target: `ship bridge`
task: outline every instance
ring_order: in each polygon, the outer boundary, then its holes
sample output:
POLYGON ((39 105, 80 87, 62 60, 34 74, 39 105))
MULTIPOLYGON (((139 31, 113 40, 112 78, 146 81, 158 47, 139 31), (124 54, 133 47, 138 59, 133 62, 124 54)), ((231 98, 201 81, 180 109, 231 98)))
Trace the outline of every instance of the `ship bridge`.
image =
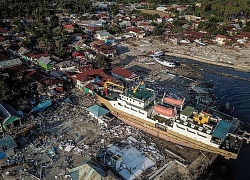
POLYGON ((156 99, 156 94, 154 90, 150 89, 143 87, 145 88, 139 88, 135 91, 132 89, 128 89, 122 94, 120 94, 120 98, 125 101, 129 104, 133 104, 132 105, 140 108, 143 109, 151 103, 156 99))

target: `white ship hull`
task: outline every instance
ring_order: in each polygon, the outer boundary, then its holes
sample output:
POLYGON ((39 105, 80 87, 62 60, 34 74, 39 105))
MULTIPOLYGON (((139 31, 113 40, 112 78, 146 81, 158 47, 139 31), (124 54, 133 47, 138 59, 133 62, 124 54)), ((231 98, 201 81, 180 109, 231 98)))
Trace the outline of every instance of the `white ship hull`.
POLYGON ((112 100, 108 100, 101 96, 97 94, 98 101, 109 109, 113 115, 117 116, 118 118, 122 120, 126 123, 141 130, 158 137, 164 139, 164 140, 173 142, 184 146, 189 147, 196 149, 210 152, 222 155, 223 156, 228 159, 231 158, 236 159, 238 154, 219 148, 219 145, 210 142, 211 138, 211 135, 189 128, 177 122, 174 123, 173 127, 167 126, 151 119, 147 117, 147 112, 140 109, 136 112, 136 108, 133 106, 129 106, 125 109, 122 105, 127 105, 123 102, 125 104, 121 104, 121 101, 112 100), (156 128, 156 124, 160 124, 161 128, 156 128), (193 131, 188 133, 188 130, 193 131), (200 138, 200 135, 205 136, 200 138))

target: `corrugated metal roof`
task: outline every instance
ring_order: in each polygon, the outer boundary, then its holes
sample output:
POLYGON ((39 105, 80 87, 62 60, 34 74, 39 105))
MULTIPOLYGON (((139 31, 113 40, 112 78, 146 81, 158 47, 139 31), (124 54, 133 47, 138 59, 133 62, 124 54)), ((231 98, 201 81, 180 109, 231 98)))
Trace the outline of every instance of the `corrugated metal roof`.
POLYGON ((5 138, 0 139, 0 153, 4 152, 3 148, 4 149, 5 148, 7 150, 15 148, 17 145, 13 138, 10 136, 8 135, 4 137, 5 138))
POLYGON ((38 59, 38 62, 43 64, 46 65, 50 63, 51 61, 52 60, 46 57, 42 56, 42 57, 38 59))
POLYGON ((213 136, 219 138, 223 140, 227 137, 226 136, 230 129, 232 125, 231 123, 221 120, 217 126, 213 133, 213 136))
POLYGON ((134 73, 130 71, 119 67, 117 66, 113 68, 111 72, 122 77, 126 78, 130 78, 133 74, 134 73))
POLYGON ((92 113, 96 116, 99 117, 108 113, 110 112, 108 110, 97 105, 93 105, 93 106, 87 108, 86 110, 92 113))
POLYGON ((101 180, 102 178, 102 176, 92 167, 87 163, 86 164, 79 166, 75 168, 69 170, 68 172, 69 172, 72 179, 73 180, 101 180))
POLYGON ((22 61, 18 58, 14 59, 13 59, 2 61, 0 63, 0 68, 5 68, 13 66, 20 65, 22 64, 22 61))

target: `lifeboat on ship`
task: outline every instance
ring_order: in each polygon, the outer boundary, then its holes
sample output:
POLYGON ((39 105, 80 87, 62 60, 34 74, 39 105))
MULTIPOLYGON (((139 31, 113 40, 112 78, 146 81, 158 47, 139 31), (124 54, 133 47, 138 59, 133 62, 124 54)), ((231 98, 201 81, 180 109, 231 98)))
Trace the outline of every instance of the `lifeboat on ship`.
POLYGON ((171 118, 175 117, 174 109, 173 108, 169 108, 159 105, 155 105, 154 107, 154 111, 161 115, 171 118))
POLYGON ((181 106, 183 104, 183 100, 179 99, 175 99, 170 97, 165 97, 164 99, 164 103, 169 104, 175 106, 181 106))

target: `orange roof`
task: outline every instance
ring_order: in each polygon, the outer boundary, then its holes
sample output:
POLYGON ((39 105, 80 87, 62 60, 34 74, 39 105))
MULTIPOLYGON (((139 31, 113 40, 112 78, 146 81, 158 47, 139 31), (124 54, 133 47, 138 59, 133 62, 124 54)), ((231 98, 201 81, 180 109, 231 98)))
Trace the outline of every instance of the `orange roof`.
POLYGON ((170 104, 176 106, 180 106, 184 103, 183 102, 182 100, 178 100, 170 97, 165 97, 164 100, 165 103, 170 104))
POLYGON ((176 115, 174 113, 174 109, 172 108, 167 108, 163 106, 157 105, 154 106, 154 111, 162 115, 170 117, 174 117, 176 115))

